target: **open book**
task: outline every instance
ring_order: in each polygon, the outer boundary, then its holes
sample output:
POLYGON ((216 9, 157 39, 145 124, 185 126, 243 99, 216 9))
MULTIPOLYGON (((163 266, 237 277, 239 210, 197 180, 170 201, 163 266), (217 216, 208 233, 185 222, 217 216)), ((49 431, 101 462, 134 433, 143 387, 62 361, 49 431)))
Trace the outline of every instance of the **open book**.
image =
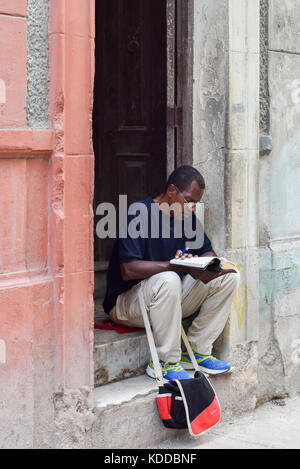
MULTIPOLYGON (((191 269, 195 269, 206 270, 216 275, 212 278, 215 278, 225 274, 233 272, 234 273, 238 272, 238 270, 234 263, 222 257, 195 257, 187 258, 183 259, 173 259, 169 262, 172 264, 183 268, 182 270, 187 272, 191 269)), ((206 281, 202 280, 204 283, 208 283, 209 280, 206 281)))

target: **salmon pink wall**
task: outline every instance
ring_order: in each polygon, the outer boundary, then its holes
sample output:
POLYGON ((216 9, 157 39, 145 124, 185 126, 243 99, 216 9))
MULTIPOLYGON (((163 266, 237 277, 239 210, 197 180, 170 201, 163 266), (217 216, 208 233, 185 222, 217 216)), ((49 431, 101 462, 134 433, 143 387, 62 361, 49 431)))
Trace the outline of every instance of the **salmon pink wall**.
POLYGON ((50 109, 55 140, 50 170, 50 265, 55 283, 55 292, 57 300, 55 304, 55 317, 57 346, 55 379, 57 389, 70 388, 93 384, 93 284, 94 280, 93 263, 93 182, 94 162, 91 124, 93 100, 94 58, 94 0, 52 0, 49 39, 50 60, 49 65, 50 91, 50 109))
POLYGON ((89 0, 51 0, 49 34, 49 114, 52 128, 48 130, 28 129, 26 115, 27 81, 27 0, 0 0, 0 260, 0 332, 1 350, 5 349, 5 357, 0 357, 0 447, 32 447, 37 440, 50 442, 53 434, 53 397, 56 392, 83 386, 93 387, 93 214, 92 210, 93 190, 93 159, 91 125, 94 65, 94 2, 89 0))

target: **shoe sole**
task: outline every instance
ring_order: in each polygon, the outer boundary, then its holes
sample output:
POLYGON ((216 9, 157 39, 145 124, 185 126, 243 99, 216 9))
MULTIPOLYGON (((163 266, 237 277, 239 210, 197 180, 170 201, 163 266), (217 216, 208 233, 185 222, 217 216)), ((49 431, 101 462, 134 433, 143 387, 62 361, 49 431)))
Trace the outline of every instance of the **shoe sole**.
POLYGON ((148 365, 146 369, 146 374, 150 377, 154 379, 156 379, 156 376, 154 370, 148 365))
MULTIPOLYGON (((203 372, 204 373, 212 375, 223 374, 227 373, 232 372, 233 368, 231 366, 229 369, 223 370, 214 370, 208 369, 205 367, 200 366, 202 365, 197 365, 199 366, 199 370, 203 372)), ((181 361, 180 363, 183 368, 187 370, 194 370, 194 367, 192 363, 189 363, 181 361)))
MULTIPOLYGON (((148 365, 146 369, 146 373, 150 378, 155 379, 156 379, 155 371, 148 365)), ((164 374, 163 377, 164 382, 174 381, 172 380, 176 379, 175 377, 171 379, 166 378, 166 377, 164 374)), ((189 379, 192 377, 190 376, 187 378, 180 378, 183 379, 189 379)))
MULTIPOLYGON (((156 379, 156 377, 154 369, 153 369, 148 365, 146 369, 146 374, 150 377, 154 379, 156 379)), ((163 375, 163 380, 164 378, 164 373, 163 375)))

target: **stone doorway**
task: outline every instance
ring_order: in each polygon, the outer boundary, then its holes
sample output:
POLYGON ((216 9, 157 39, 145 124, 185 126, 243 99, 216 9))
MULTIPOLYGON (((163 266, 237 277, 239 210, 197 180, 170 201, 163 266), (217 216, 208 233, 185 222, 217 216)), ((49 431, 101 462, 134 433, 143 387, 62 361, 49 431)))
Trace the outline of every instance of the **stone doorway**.
MULTIPOLYGON (((96 213, 97 206, 104 202, 112 203, 116 207, 118 216, 119 194, 126 195, 128 204, 142 199, 150 195, 154 196, 161 192, 168 174, 178 165, 183 163, 182 117, 183 113, 183 4, 182 0, 163 0, 159 2, 151 2, 147 0, 102 0, 96 2, 95 76, 93 122, 93 139, 95 159, 95 185, 94 198, 95 228, 100 218, 96 213)), ((113 245, 115 239, 99 239, 95 231, 94 242, 95 286, 94 294, 95 306, 95 321, 108 318, 101 307, 106 288, 106 274, 113 245)), ((120 372, 117 378, 104 362, 104 348, 118 342, 118 335, 114 332, 100 331, 95 329, 95 368, 96 372, 95 385, 103 384, 113 379, 120 379, 120 372)), ((137 348, 142 347, 140 362, 132 367, 138 369, 144 366, 144 356, 147 352, 147 343, 139 338, 137 348)), ((128 366, 124 366, 128 375, 128 366)))

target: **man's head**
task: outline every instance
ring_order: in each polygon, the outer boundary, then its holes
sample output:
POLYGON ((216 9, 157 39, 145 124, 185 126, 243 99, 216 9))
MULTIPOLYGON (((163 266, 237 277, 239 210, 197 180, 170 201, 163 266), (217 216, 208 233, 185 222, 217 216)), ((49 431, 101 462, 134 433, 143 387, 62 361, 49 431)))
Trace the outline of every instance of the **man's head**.
POLYGON ((188 207, 194 212, 196 208, 196 203, 201 201, 205 188, 205 182, 203 176, 196 169, 191 166, 181 166, 173 171, 169 177, 165 187, 164 197, 167 198, 169 204, 180 203, 184 208, 184 204, 188 204, 188 207))

